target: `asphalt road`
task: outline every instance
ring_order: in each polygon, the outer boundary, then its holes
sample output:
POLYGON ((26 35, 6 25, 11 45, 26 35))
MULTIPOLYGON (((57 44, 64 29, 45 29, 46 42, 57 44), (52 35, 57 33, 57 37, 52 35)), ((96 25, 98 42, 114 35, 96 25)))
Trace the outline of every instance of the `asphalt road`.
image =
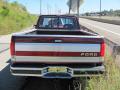
MULTIPOLYGON (((1 35, 0 38, 0 90, 20 90, 22 86, 23 86, 25 82, 27 77, 18 77, 11 75, 10 70, 10 52, 9 48, 11 39, 11 35, 1 35)), ((32 28, 33 27, 29 27, 27 28, 20 31, 23 31, 28 30, 32 28)))
POLYGON ((26 85, 25 83, 24 85, 20 90, 74 90, 72 89, 73 88, 69 89, 70 87, 69 88, 70 84, 70 82, 73 80, 65 79, 44 79, 37 77, 39 78, 31 77, 33 78, 28 78, 27 83, 26 81, 26 85))
POLYGON ((0 53, 1 53, 9 49, 9 44, 5 43, 0 43, 0 53))
POLYGON ((19 90, 24 83, 25 79, 25 77, 16 77, 11 75, 10 70, 10 52, 9 54, 10 50, 9 52, 9 47, 11 35, 7 35, 0 37, 0 90, 19 90))
POLYGON ((9 49, 9 45, 11 37, 11 35, 2 35, 4 36, 0 36, 0 53, 1 53, 9 49))
POLYGON ((119 45, 120 45, 120 26, 118 25, 116 25, 105 23, 100 22, 86 19, 80 18, 79 20, 80 24, 98 33, 106 38, 119 45))

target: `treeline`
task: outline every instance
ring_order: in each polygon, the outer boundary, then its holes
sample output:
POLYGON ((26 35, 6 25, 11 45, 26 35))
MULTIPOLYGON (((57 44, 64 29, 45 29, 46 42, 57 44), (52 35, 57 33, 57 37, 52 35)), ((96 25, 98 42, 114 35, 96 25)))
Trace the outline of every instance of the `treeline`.
POLYGON ((116 10, 110 9, 109 11, 107 10, 102 11, 101 13, 99 12, 87 12, 81 15, 86 16, 100 16, 98 15, 105 16, 119 16, 120 18, 120 10, 116 10))
POLYGON ((10 3, 6 1, 8 0, 0 0, 0 35, 12 33, 18 31, 22 29, 30 26, 34 23, 35 23, 37 17, 33 15, 29 14, 25 7, 25 6, 22 5, 15 1, 16 2, 10 3))

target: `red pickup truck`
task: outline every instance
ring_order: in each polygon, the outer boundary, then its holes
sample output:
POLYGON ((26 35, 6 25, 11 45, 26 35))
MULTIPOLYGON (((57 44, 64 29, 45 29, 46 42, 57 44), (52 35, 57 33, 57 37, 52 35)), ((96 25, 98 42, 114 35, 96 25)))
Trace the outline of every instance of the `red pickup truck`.
POLYGON ((36 24, 34 29, 20 33, 16 33, 12 35, 10 50, 11 52, 11 64, 10 68, 12 75, 19 76, 35 76, 45 78, 71 78, 85 76, 97 76, 104 73, 105 69, 104 64, 104 56, 105 48, 104 37, 101 36, 85 30, 80 26, 78 18, 76 16, 60 15, 43 15, 39 17, 37 24, 36 24))

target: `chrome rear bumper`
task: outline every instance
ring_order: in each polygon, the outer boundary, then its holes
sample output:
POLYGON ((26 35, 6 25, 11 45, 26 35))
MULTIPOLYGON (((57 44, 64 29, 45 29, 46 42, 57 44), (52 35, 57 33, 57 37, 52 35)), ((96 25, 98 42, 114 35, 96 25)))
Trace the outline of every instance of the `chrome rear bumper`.
POLYGON ((95 76, 99 76, 105 72, 105 68, 102 64, 102 66, 91 67, 87 68, 76 68, 66 67, 69 68, 71 71, 71 73, 51 73, 44 75, 46 74, 42 71, 47 67, 40 68, 26 67, 22 66, 24 67, 20 67, 16 66, 16 68, 14 65, 14 68, 11 64, 10 68, 12 75, 19 76, 33 76, 37 77, 50 78, 65 78, 80 77, 88 77, 95 76))

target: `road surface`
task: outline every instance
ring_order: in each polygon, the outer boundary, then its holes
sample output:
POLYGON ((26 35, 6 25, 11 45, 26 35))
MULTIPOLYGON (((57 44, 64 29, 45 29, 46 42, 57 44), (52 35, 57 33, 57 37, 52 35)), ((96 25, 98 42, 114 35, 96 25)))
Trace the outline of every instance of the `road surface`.
POLYGON ((9 47, 11 36, 12 35, 4 35, 6 36, 1 36, 0 39, 0 90, 19 90, 24 83, 25 78, 23 77, 24 78, 19 77, 15 77, 11 75, 10 70, 9 66, 10 68, 10 58, 9 47))
MULTIPOLYGON (((26 77, 20 77, 12 76, 10 72, 10 52, 9 48, 11 39, 11 35, 1 35, 0 38, 0 90, 20 90, 22 86, 26 80, 25 81, 26 77)), ((28 30, 32 27, 28 28, 21 31, 28 30)))
POLYGON ((99 33, 101 35, 110 40, 118 45, 120 45, 120 25, 116 25, 105 23, 100 22, 86 19, 80 18, 79 20, 80 24, 94 31, 95 32, 99 33))
POLYGON ((4 36, 0 36, 0 53, 1 53, 9 49, 9 45, 11 37, 11 35, 2 35, 4 36))

